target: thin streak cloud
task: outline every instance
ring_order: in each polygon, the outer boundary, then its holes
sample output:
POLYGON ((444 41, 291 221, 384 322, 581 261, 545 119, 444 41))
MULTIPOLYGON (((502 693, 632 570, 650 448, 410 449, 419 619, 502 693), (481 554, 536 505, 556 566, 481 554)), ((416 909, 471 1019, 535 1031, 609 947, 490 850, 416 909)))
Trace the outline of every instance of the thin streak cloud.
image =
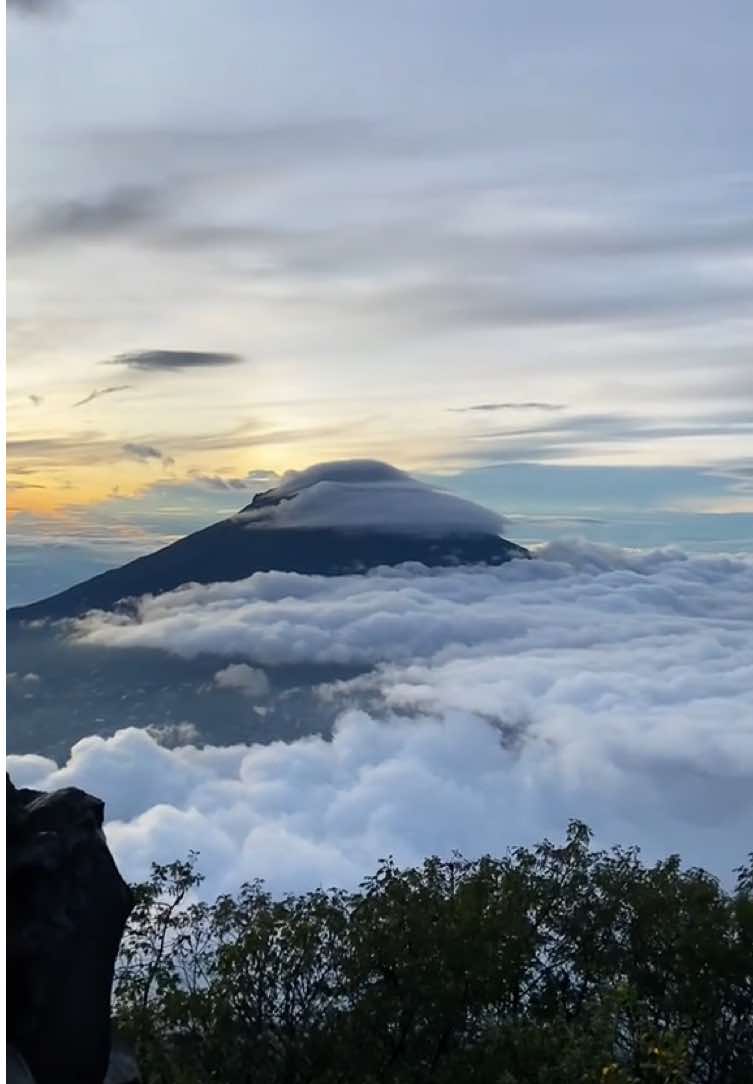
POLYGON ((122 391, 129 390, 133 385, 117 385, 94 390, 85 398, 74 403, 73 406, 78 407, 85 405, 99 398, 122 391))
POLYGON ((450 412, 458 413, 479 412, 491 412, 513 410, 559 411, 565 408, 565 404, 535 401, 482 403, 461 407, 454 407, 448 408, 450 412))

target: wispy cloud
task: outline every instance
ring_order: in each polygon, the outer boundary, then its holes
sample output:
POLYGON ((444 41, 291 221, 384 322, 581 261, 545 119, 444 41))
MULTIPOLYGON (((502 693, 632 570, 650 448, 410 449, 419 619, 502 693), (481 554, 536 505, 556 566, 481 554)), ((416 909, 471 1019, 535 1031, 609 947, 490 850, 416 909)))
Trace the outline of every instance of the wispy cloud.
POLYGON ((36 15, 44 15, 64 6, 60 0, 7 0, 7 9, 19 12, 23 14, 36 15))
POLYGON ((121 453, 121 445, 105 437, 101 432, 86 431, 66 436, 40 437, 9 437, 6 446, 8 461, 19 459, 24 463, 34 463, 34 470, 43 467, 82 466, 115 461, 121 453))
POLYGON ((473 412, 489 412, 513 410, 525 410, 558 411, 564 409, 564 404, 535 401, 520 402, 481 403, 462 407, 447 408, 452 412, 460 413, 473 412))
MULTIPOLYGON (((156 457, 142 454, 146 448, 159 454, 165 464, 171 457, 181 455, 200 457, 204 452, 290 444, 315 441, 321 442, 349 431, 357 421, 348 426, 315 426, 285 429, 263 428, 255 420, 248 420, 240 424, 213 432, 198 433, 178 437, 155 433, 137 437, 134 441, 125 443, 108 437, 101 431, 86 430, 68 435, 33 437, 10 434, 6 444, 6 449, 9 462, 20 461, 22 465, 34 464, 34 470, 41 467, 84 466, 117 461, 125 455, 136 456, 135 448, 141 450, 140 459, 156 457)), ((258 476, 265 483, 276 476, 269 472, 253 472, 254 480, 258 476)))
POLYGON ((261 470, 251 470, 244 477, 226 476, 220 473, 211 475, 199 469, 194 468, 187 472, 189 477, 201 485, 219 491, 258 490, 260 486, 270 487, 280 482, 280 477, 275 471, 261 470))
POLYGON ((26 242, 41 242, 105 237, 131 231, 136 227, 155 218, 160 205, 160 195, 155 189, 137 186, 124 186, 114 188, 98 198, 74 199, 53 202, 46 205, 29 221, 15 230, 15 240, 26 242))
POLYGON ((225 478, 218 475, 208 475, 196 472, 190 472, 191 477, 197 482, 210 488, 223 491, 234 490, 246 490, 250 488, 247 479, 233 477, 225 478))
POLYGON ((123 454, 128 458, 143 462, 147 462, 151 460, 160 461, 166 466, 172 465, 174 461, 171 457, 167 456, 158 448, 153 445, 129 442, 123 445, 122 450, 123 454))
POLYGON ((99 398, 122 391, 130 389, 133 385, 118 385, 116 386, 110 386, 99 389, 95 389, 85 398, 74 403, 73 406, 78 407, 85 405, 99 398))
POLYGON ((7 442, 7 455, 13 473, 24 474, 39 470, 78 466, 87 467, 108 463, 116 463, 124 458, 141 462, 160 461, 165 467, 174 465, 174 460, 169 454, 150 442, 138 441, 122 443, 95 431, 85 431, 69 436, 39 437, 11 437, 7 442), (15 467, 16 459, 27 465, 15 467))

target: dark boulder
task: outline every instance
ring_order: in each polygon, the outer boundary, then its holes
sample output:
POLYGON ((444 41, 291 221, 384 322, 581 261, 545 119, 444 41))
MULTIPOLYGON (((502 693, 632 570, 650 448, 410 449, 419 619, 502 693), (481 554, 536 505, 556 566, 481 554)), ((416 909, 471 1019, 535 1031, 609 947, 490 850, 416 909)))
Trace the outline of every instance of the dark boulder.
POLYGON ((132 894, 117 869, 102 832, 104 802, 76 788, 66 788, 49 794, 15 788, 7 777, 7 1038, 26 1064, 37 1084, 103 1084, 110 1054, 110 1000, 114 966, 124 925, 132 906, 132 894))

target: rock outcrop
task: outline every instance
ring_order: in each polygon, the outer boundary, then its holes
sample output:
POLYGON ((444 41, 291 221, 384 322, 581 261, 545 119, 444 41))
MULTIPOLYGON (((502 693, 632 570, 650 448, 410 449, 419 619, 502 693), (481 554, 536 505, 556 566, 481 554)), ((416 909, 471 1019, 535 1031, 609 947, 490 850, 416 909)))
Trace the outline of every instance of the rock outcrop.
POLYGON ((35 1084, 103 1084, 110 1056, 110 998, 115 960, 124 926, 133 903, 130 890, 119 874, 102 832, 104 802, 74 787, 48 793, 15 788, 7 778, 7 1038, 14 1051, 8 1060, 20 1082, 23 1065, 27 1067, 35 1084))

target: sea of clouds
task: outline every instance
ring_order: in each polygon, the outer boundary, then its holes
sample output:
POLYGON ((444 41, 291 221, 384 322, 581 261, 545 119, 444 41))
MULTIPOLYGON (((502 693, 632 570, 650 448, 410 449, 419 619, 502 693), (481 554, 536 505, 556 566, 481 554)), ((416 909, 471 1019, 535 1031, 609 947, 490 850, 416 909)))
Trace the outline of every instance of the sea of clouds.
POLYGON ((321 884, 354 885, 386 854, 410 864, 429 854, 502 852, 510 845, 560 837, 570 817, 589 822, 599 844, 640 844, 649 859, 678 850, 686 862, 708 867, 728 882, 753 845, 753 562, 749 558, 689 556, 674 550, 642 552, 564 541, 540 548, 534 561, 517 560, 499 567, 429 569, 414 565, 337 578, 262 572, 240 583, 189 587, 141 602, 135 614, 93 614, 73 626, 74 639, 118 651, 150 646, 189 658, 214 653, 223 680, 264 688, 264 669, 291 663, 351 664, 360 668, 360 676, 319 690, 339 714, 333 735, 260 745, 166 748, 152 731, 133 729, 80 741, 62 768, 40 756, 11 756, 8 767, 16 784, 48 789, 69 784, 87 788, 107 800, 107 837, 127 878, 146 876, 151 860, 167 861, 198 849, 207 896, 236 888, 245 879, 263 877, 274 891, 301 890, 321 884))

